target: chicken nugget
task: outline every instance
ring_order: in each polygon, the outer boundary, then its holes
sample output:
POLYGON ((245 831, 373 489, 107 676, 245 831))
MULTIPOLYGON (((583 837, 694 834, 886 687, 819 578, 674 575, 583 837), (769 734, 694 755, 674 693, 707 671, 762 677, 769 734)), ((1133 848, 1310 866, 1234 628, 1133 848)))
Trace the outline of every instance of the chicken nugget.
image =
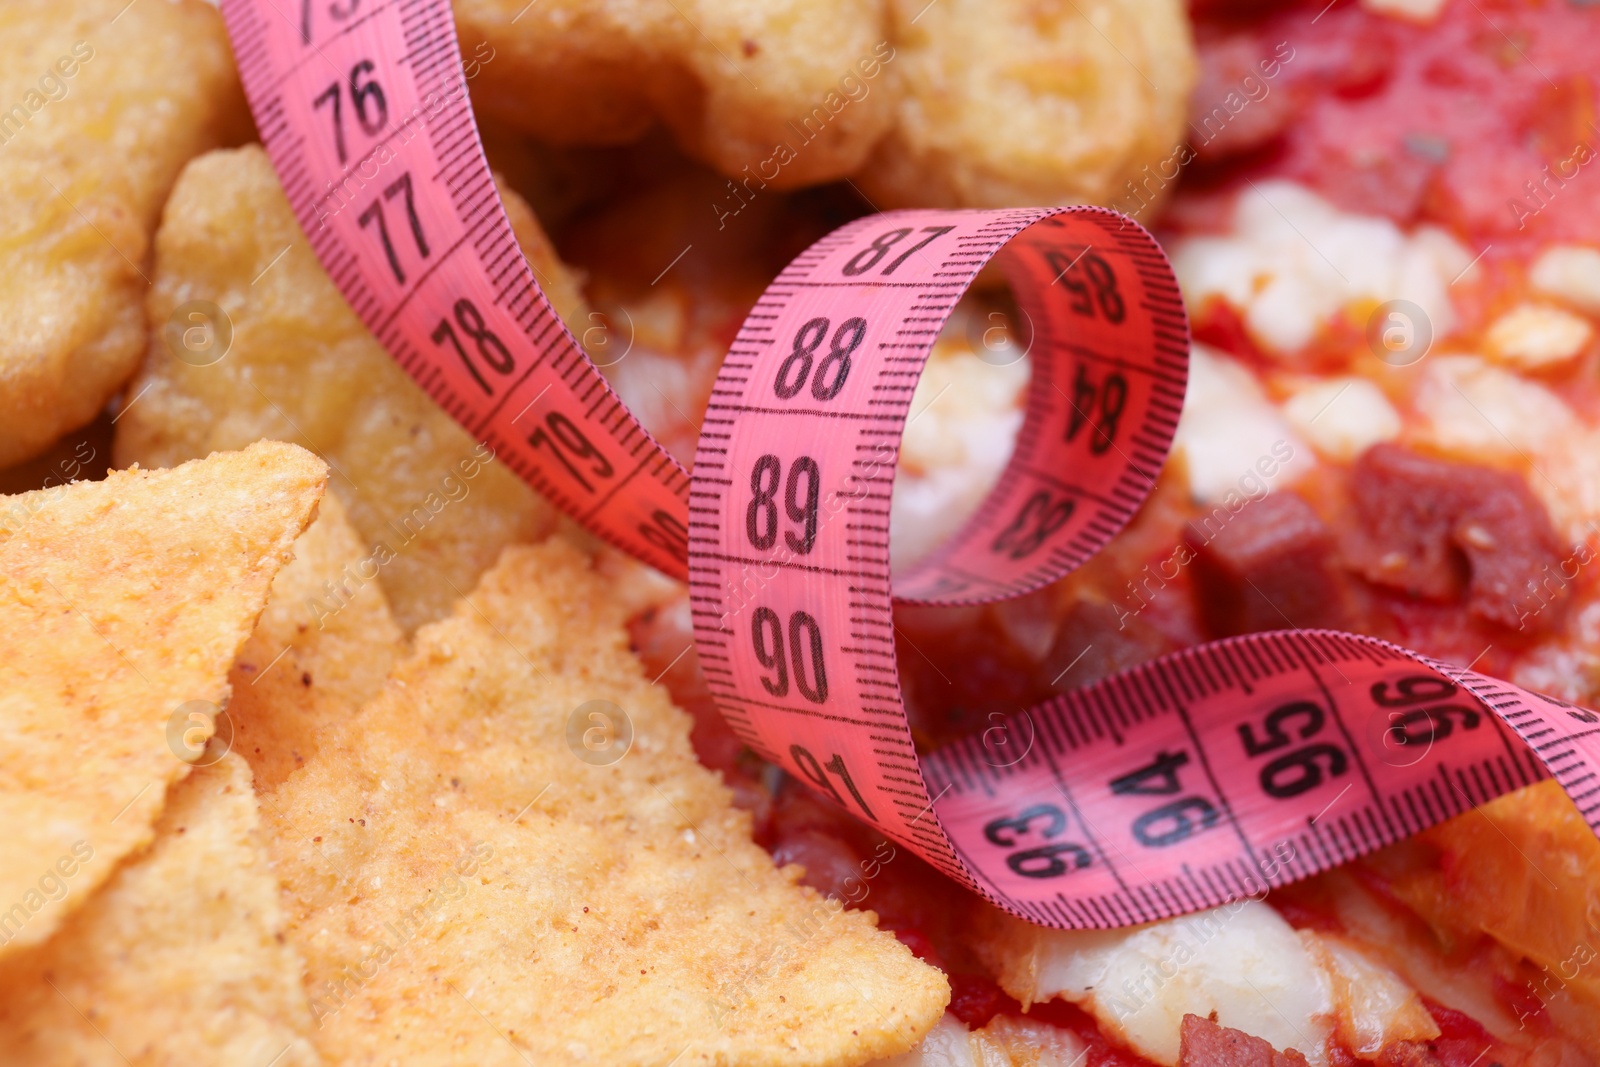
POLYGON ((937 1021, 949 995, 945 979, 876 926, 869 913, 848 911, 795 883, 799 868, 780 870, 751 839, 750 821, 715 775, 698 764, 689 743, 690 718, 645 678, 622 626, 632 594, 572 544, 559 536, 536 546, 512 546, 449 619, 422 628, 379 697, 330 734, 263 808, 289 901, 288 937, 306 957, 318 1049, 329 1062, 344 1064, 611 1064, 852 1065, 906 1050, 937 1021))
POLYGON ((892 0, 896 57, 887 69, 898 99, 896 124, 856 180, 879 207, 991 207, 1075 203, 1113 204, 1134 181, 1147 199, 1158 199, 1186 160, 1184 127, 1188 95, 1198 71, 1189 25, 1179 0, 892 0))
MULTIPOLYGON (((311 1016, 301 979, 303 961, 284 940, 279 884, 268 863, 248 766, 236 755, 224 755, 174 787, 149 850, 127 861, 50 942, 0 962, 0 1046, 10 1067, 228 1064, 243 1067, 311 1067, 321 1062, 310 1040, 311 1016)), ((43 878, 55 887, 71 881, 81 858, 68 853, 43 878)))
MULTIPOLYGON (((334 470, 333 485, 369 553, 398 620, 406 630, 445 614, 509 542, 537 537, 552 527, 556 512, 477 442, 407 376, 351 310, 316 258, 290 209, 264 151, 253 146, 201 156, 183 173, 173 192, 157 241, 157 269, 148 304, 151 322, 212 331, 199 357, 168 341, 165 327, 153 331, 145 364, 128 391, 129 403, 118 419, 114 455, 119 464, 165 465, 265 438, 295 441, 323 455, 334 470)), ((526 207, 513 193, 503 198, 522 248, 555 308, 569 321, 582 321, 583 298, 526 207)))
POLYGON ((616 144, 634 140, 658 120, 672 130, 684 150, 728 175, 783 189, 842 178, 859 168, 876 141, 889 129, 894 113, 882 73, 895 48, 887 39, 884 0, 737 0, 459 0, 454 6, 463 55, 475 57, 472 93, 475 106, 488 115, 538 137, 558 143, 616 144))
POLYGON ((327 467, 303 449, 265 442, 238 453, 219 455, 168 471, 115 472, 106 479, 0 498, 0 736, 0 826, 0 958, 44 940, 111 873, 119 859, 149 842, 169 784, 184 777, 227 694, 226 672, 265 602, 270 583, 322 496, 327 467), (41 891, 41 880, 68 853, 84 862, 60 894, 41 891))
POLYGON ((143 292, 148 282, 148 242, 171 184, 187 159, 248 129, 248 119, 221 19, 214 7, 199 0, 9 0, 0 7, 0 194, 7 206, 0 219, 0 318, 8 327, 0 336, 0 467, 26 459, 66 432, 88 423, 136 367, 145 343, 143 292))

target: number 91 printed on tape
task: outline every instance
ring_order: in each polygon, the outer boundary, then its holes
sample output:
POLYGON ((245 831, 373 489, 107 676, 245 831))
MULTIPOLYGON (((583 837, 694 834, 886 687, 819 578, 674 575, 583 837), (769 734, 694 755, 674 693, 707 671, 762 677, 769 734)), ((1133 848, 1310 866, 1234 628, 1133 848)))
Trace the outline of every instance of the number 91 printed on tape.
POLYGON ((1000 732, 1030 739, 1024 753, 997 759, 994 730, 920 758, 913 746, 895 667, 894 601, 963 604, 1013 597, 1065 575, 1104 546, 1144 500, 1167 453, 1185 392, 1189 332, 1177 286, 1159 246, 1132 220, 1099 208, 895 212, 856 220, 824 238, 790 263, 749 313, 715 382, 691 476, 649 437, 560 322, 519 250, 493 184, 473 120, 448 0, 223 0, 223 10, 256 121, 287 195, 319 258, 354 310, 423 389, 539 491, 599 537, 688 583, 700 662, 717 703, 737 734, 757 752, 1014 914, 1062 928, 1119 926, 1198 910, 1326 869, 1552 773, 1600 830, 1600 716, 1366 637, 1318 630, 1258 634, 1192 647, 1030 710, 1000 732), (889 501, 909 401, 933 342, 963 292, 992 260, 1035 329, 1026 416, 1007 470, 975 515, 945 546, 901 573, 889 567, 889 501))

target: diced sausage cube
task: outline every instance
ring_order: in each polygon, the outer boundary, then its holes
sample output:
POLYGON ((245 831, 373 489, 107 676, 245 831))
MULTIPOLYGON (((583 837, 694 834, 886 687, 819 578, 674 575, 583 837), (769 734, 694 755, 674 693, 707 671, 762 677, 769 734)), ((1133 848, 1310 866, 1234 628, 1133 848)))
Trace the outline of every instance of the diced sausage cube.
POLYGON ((1306 501, 1291 492, 1279 491, 1253 501, 1223 523, 1218 516, 1189 524, 1184 533, 1185 545, 1194 555, 1195 588, 1201 616, 1213 636, 1292 628, 1342 627, 1348 624, 1348 600, 1336 559, 1334 534, 1306 501))
MULTIPOLYGON (((1352 564, 1367 580, 1424 599, 1445 602, 1465 601, 1470 611, 1484 619, 1514 628, 1524 622, 1524 606, 1543 575, 1560 561, 1559 541, 1544 507, 1518 474, 1422 456, 1391 444, 1379 444, 1360 456, 1352 470, 1351 493, 1357 528, 1348 549, 1352 564)), ((1548 626, 1555 613, 1542 613, 1538 624, 1548 626)))

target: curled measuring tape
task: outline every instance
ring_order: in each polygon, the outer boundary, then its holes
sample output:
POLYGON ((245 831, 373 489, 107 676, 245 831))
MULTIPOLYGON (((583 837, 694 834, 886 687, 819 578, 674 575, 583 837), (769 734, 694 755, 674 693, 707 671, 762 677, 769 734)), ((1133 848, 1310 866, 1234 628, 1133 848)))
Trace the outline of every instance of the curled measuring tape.
POLYGON ((1098 208, 899 212, 856 220, 824 238, 784 269, 748 315, 716 380, 691 476, 649 437, 560 322, 516 245, 480 146, 447 0, 222 0, 225 18, 258 127, 289 199, 319 258, 354 310, 424 390, 538 490, 598 536, 688 583, 700 661, 718 705, 738 735, 758 752, 1012 913, 1056 927, 1111 927, 1194 911, 1305 877, 1553 773, 1600 833, 1600 716, 1366 637, 1322 631, 1257 634, 1190 648, 1050 702, 984 734, 920 759, 914 750, 895 670, 892 602, 973 603, 1017 595, 1060 577, 1097 552, 1137 510, 1166 455, 1184 395, 1189 335, 1176 283, 1158 245, 1131 220, 1098 208), (1008 468, 975 516, 941 549, 901 574, 890 571, 888 513, 899 441, 916 381, 940 327, 981 268, 993 259, 1033 326, 1033 370, 1024 423, 1008 468))

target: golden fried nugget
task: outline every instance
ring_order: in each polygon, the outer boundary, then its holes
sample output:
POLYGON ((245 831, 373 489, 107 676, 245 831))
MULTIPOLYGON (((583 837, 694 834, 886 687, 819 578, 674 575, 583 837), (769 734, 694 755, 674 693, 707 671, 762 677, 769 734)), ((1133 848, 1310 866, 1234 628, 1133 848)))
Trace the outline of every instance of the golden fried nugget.
POLYGON ((234 731, 233 748, 250 762, 258 791, 270 793, 297 767, 314 754, 321 735, 377 694, 404 645, 403 636, 391 615, 377 577, 377 564, 350 524, 337 496, 330 494, 321 503, 318 517, 293 545, 294 559, 279 571, 255 630, 237 657, 230 679, 233 690, 227 713, 234 731))
POLYGON ((892 0, 896 57, 887 69, 899 102, 895 128, 879 145, 857 180, 879 206, 993 207, 1072 203, 1108 204, 1126 194, 1126 182, 1142 183, 1165 165, 1169 173, 1155 178, 1152 199, 1178 175, 1188 95, 1198 71, 1188 23, 1181 0, 944 0, 892 0))
MULTIPOLYGON (((149 850, 126 861, 51 941, 0 962, 0 1046, 10 1067, 228 1064, 243 1067, 310 1067, 321 1062, 310 1040, 312 1021, 302 981, 303 960, 284 940, 278 882, 268 863, 248 767, 237 755, 226 755, 173 787, 149 850)), ((51 884, 68 882, 77 863, 70 856, 51 884)), ((89 863, 110 864, 97 855, 89 863)))
POLYGON ((187 159, 248 130, 248 119, 220 15, 203 0, 9 0, 0 6, 0 196, 6 204, 0 222, 0 319, 7 327, 0 335, 0 467, 24 459, 69 430, 89 422, 136 367, 145 343, 143 305, 149 240, 172 182, 187 159))
POLYGON ((849 1065, 905 1050, 937 1021, 948 998, 947 982, 861 913, 844 911, 794 882, 799 869, 778 870, 750 837, 750 822, 715 776, 698 764, 688 742, 690 719, 644 678, 626 643, 622 592, 571 544, 559 537, 536 546, 512 546, 450 618, 417 631, 413 652, 395 668, 382 695, 331 733, 263 809, 287 893, 290 939, 306 957, 318 1049, 330 1063, 355 1064, 633 1064, 849 1065))
POLYGON ((858 169, 895 114, 882 71, 895 50, 887 38, 884 0, 543 0, 459 0, 454 6, 463 54, 477 57, 478 76, 471 83, 474 106, 485 114, 541 138, 558 143, 617 144, 637 139, 657 120, 669 127, 685 150, 731 176, 783 189, 839 179, 858 169))
POLYGON ((0 956, 43 940, 108 876, 121 857, 149 842, 169 784, 189 773, 187 733, 210 730, 212 710, 227 699, 226 673, 266 600, 270 583, 322 496, 326 465, 299 447, 263 442, 240 453, 219 455, 167 471, 113 472, 105 481, 81 483, 0 499, 0 729, 6 742, 0 753, 0 956), (38 881, 77 848, 93 852, 57 901, 40 894, 38 881))
MULTIPOLYGON (((380 569, 380 580, 403 628, 443 616, 509 542, 538 537, 555 521, 553 509, 471 438, 405 374, 353 313, 317 261, 288 205, 264 151, 254 146, 195 159, 175 188, 157 239, 157 269, 147 308, 152 322, 161 323, 189 301, 209 301, 231 320, 232 345, 218 362, 201 365, 178 359, 156 332, 142 371, 127 391, 132 400, 118 422, 114 454, 119 464, 165 465, 265 438, 295 441, 325 456, 334 470, 333 487, 380 569)), ((554 305, 569 321, 582 320, 583 299, 525 205, 512 194, 503 197, 519 241, 554 305)))

